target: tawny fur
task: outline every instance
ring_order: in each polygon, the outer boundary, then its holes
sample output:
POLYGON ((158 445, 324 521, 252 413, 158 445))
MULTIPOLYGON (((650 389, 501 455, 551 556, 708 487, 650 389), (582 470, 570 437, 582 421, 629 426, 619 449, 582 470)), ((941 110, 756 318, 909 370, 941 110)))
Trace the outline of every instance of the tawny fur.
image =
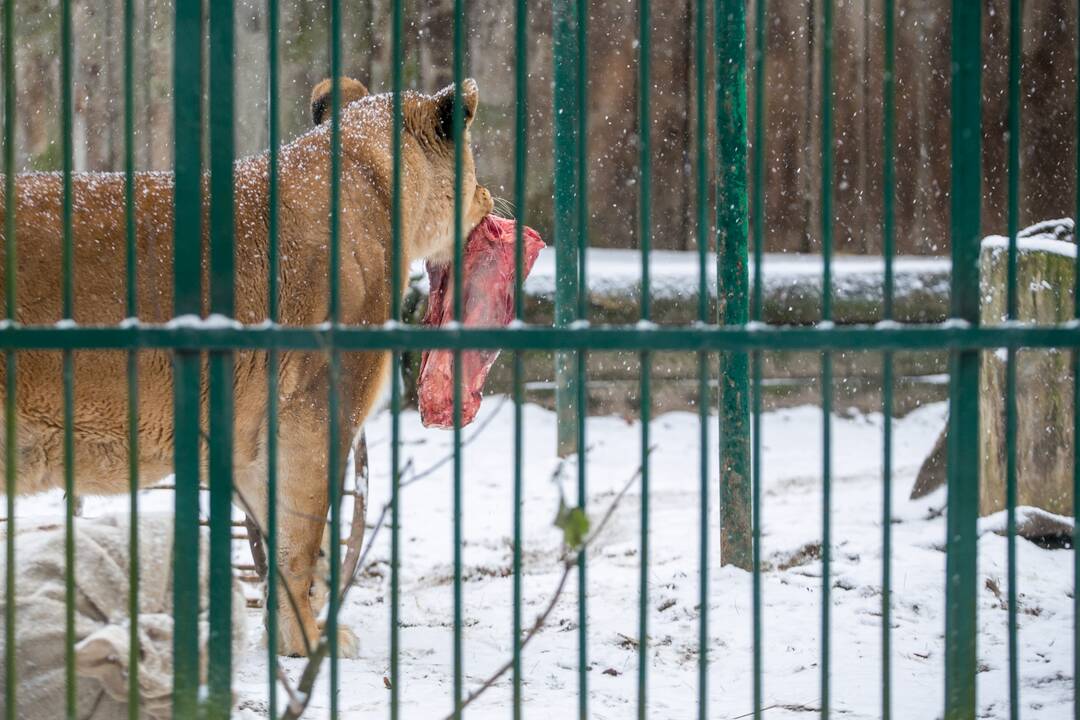
MULTIPOLYGON (((280 357, 278 561, 284 587, 279 593, 280 653, 300 656, 319 633, 308 595, 327 510, 328 357, 325 353, 283 352, 280 357), (290 609, 285 590, 299 601, 299 617, 290 609)), ((347 325, 377 325, 389 319, 392 166, 391 95, 363 96, 341 110, 340 320, 347 325)), ((280 323, 311 326, 328 319, 329 177, 330 123, 324 123, 280 149, 279 191, 280 323)), ((452 87, 432 96, 410 93, 403 96, 402 279, 415 259, 451 260, 453 239, 453 196, 452 87)), ((125 318, 125 243, 124 176, 86 172, 73 177, 74 321, 84 325, 114 325, 125 318)), ((79 351, 75 353, 74 449, 77 493, 85 495, 125 492, 128 486, 126 354, 120 351, 79 351)), ((62 180, 60 174, 21 174, 16 179, 17 320, 24 325, 49 325, 61 319, 62 180)), ((18 492, 33 493, 63 485, 62 361, 60 352, 19 352, 16 387, 18 492)), ((173 306, 173 176, 168 173, 138 173, 135 182, 138 316, 143 323, 168 322, 173 306)), ((264 153, 235 163, 236 319, 257 324, 268 317, 268 154, 264 153)), ((265 353, 245 352, 236 356, 234 473, 237 490, 253 505, 262 527, 266 522, 267 363, 265 353)), ((149 486, 173 471, 173 365, 168 351, 139 352, 139 480, 149 486)), ((339 458, 345 459, 350 443, 388 380, 388 354, 372 352, 341 355, 339 458)), ((477 184, 466 134, 462 182, 463 232, 467 233, 493 208, 490 194, 477 184)), ((471 123, 479 95, 472 80, 463 84, 464 116, 471 123)), ((207 305, 207 234, 203 238, 204 310, 207 305)), ((5 284, 3 247, 0 241, 0 276, 5 284)), ((5 385, 4 366, 0 362, 0 398, 5 385)), ((348 631, 345 645, 356 645, 348 631)))

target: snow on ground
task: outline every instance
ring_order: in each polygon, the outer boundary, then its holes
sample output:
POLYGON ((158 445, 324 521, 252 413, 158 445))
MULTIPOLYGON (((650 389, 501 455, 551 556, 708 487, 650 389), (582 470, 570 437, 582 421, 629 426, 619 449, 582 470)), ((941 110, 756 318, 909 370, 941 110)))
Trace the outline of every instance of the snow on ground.
MULTIPOLYGON (((821 534, 821 412, 817 407, 799 407, 763 415, 764 697, 768 718, 806 718, 819 707, 821 564, 812 548, 821 534)), ((879 718, 881 667, 881 416, 852 413, 833 419, 832 707, 837 718, 879 718)), ((695 414, 669 413, 656 418, 651 429, 651 551, 648 577, 650 717, 695 718, 698 664, 698 420, 695 414)), ((943 695, 944 518, 942 493, 912 503, 907 497, 914 475, 945 421, 946 408, 941 404, 924 407, 896 421, 893 541, 893 692, 895 718, 939 718, 943 695)), ((499 398, 486 399, 479 419, 463 436, 484 429, 464 450, 464 661, 467 689, 474 688, 511 655, 513 406, 499 398)), ((452 488, 449 464, 402 491, 401 692, 404 718, 444 718, 452 704, 452 488)), ((589 706, 597 720, 632 717, 636 704, 640 486, 635 484, 590 552, 588 568, 589 706)), ((1021 709, 1025 718, 1061 718, 1071 705, 1071 551, 1045 550, 1019 540, 1021 709)), ((716 499, 716 418, 711 419, 709 717, 736 718, 751 712, 751 576, 719 565, 716 499)), ((525 406, 524 623, 528 626, 551 596, 559 578, 560 532, 552 526, 558 502, 553 414, 537 406, 525 406)), ((389 531, 377 537, 371 563, 343 607, 341 618, 361 638, 360 658, 340 661, 342 717, 383 717, 390 697, 383 680, 388 673, 389 531)), ((573 577, 547 625, 523 653, 525 715, 537 719, 571 717, 577 708, 577 593, 573 577)), ((979 540, 979 717, 1007 717, 1006 610, 991 587, 1005 588, 1005 539, 989 532, 979 540)), ((594 417, 587 423, 589 513, 596 520, 639 466, 640 425, 616 417, 594 417)), ((250 647, 237 661, 235 689, 244 719, 264 716, 266 668, 259 611, 250 611, 250 647)), ((402 413, 403 455, 422 471, 449 453, 453 434, 422 428, 415 412, 402 413)), ((388 497, 389 419, 384 412, 368 426, 372 471, 370 522, 388 497)), ((467 711, 469 718, 505 718, 510 704, 509 674, 467 711)), ((56 512, 58 494, 20 502, 20 515, 56 512)), ((329 691, 323 673, 308 716, 325 718, 329 691)), ((124 500, 91 500, 87 512, 125 508, 124 500)), ((303 660, 285 659, 288 674, 298 678, 303 660)), ((146 505, 161 505, 168 493, 150 491, 146 505)), ((572 498, 576 472, 568 468, 567 492, 572 498)))

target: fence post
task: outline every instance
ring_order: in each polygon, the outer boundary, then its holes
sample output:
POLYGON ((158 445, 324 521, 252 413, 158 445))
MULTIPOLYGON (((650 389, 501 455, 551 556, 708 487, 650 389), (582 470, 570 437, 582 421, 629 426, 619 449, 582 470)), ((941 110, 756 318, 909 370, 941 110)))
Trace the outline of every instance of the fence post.
MULTIPOLYGON (((746 41, 745 3, 741 0, 717 0, 715 31, 717 74, 717 304, 718 322, 723 325, 745 324, 749 318, 748 231, 747 218, 746 41)), ((719 354, 720 460, 721 562, 750 570, 752 557, 750 481, 749 378, 748 354, 744 352, 723 352, 719 354)))
MULTIPOLYGON (((232 531, 231 524, 233 487, 234 357, 231 351, 209 352, 209 462, 210 508, 209 589, 208 693, 204 710, 207 720, 227 720, 232 702, 231 686, 233 614, 231 584, 232 531)), ((235 314, 234 169, 234 8, 232 0, 214 0, 209 9, 210 36, 209 67, 210 96, 214 98, 209 108, 210 176, 210 311, 230 318, 235 314)))
MULTIPOLYGON (((577 206, 580 183, 576 153, 578 146, 578 114, 585 110, 579 107, 576 74, 579 54, 586 50, 578 45, 574 0, 554 0, 552 7, 553 37, 554 121, 554 238, 556 257, 555 326, 565 326, 576 320, 578 291, 577 206)), ((575 405, 577 396, 576 357, 574 352, 561 350, 555 353, 557 429, 557 451, 560 457, 565 457, 577 451, 575 405)))
MULTIPOLYGON (((175 548, 184 549, 175 556, 173 600, 174 614, 174 658, 173 717, 195 717, 198 709, 199 663, 198 632, 199 588, 199 396, 201 367, 199 351, 184 350, 174 353, 174 398, 175 548)), ((174 316, 199 315, 201 311, 202 179, 202 63, 204 22, 201 3, 183 0, 175 6, 174 85, 175 184, 174 199, 174 316)))
MULTIPOLYGON (((979 486, 979 436, 978 427, 979 351, 970 349, 952 352, 948 449, 948 492, 946 594, 945 720, 975 717, 977 525, 979 486)), ((981 4, 963 0, 952 0, 952 85, 951 152, 952 176, 951 214, 952 276, 952 317, 977 326, 979 319, 979 269, 981 165, 981 4)))

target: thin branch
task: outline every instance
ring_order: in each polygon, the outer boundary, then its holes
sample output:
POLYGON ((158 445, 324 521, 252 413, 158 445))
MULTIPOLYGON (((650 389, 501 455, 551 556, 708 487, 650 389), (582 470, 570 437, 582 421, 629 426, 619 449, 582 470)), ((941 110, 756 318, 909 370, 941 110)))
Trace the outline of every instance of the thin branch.
MULTIPOLYGON (((503 395, 495 409, 475 427, 472 433, 459 445, 459 451, 474 441, 490 424, 499 414, 499 412, 508 399, 509 395, 503 395)), ((438 460, 430 466, 414 474, 411 478, 400 485, 401 488, 409 486, 430 475, 440 468, 453 460, 456 454, 452 452, 438 460)))
POLYGON ((276 663, 276 673, 279 681, 282 685, 289 697, 289 707, 294 706, 302 708, 306 703, 292 686, 286 673, 280 663, 276 663))
MULTIPOLYGON (((311 696, 313 687, 321 666, 329 651, 329 642, 326 628, 324 628, 314 652, 309 652, 307 661, 297 684, 296 694, 289 694, 296 699, 290 702, 279 720, 298 720, 306 709, 311 696)), ((380 515, 363 551, 358 559, 357 568, 362 567, 380 531, 384 525, 384 521, 391 506, 389 502, 383 505, 380 515)), ((352 574, 346 581, 340 592, 339 608, 347 593, 353 585, 358 574, 352 574)), ((279 663, 279 675, 283 672, 279 663)))
MULTIPOLYGON (((568 578, 580 557, 603 531, 613 515, 616 508, 632 486, 642 476, 643 464, 635 472, 611 502, 598 524, 577 548, 562 559, 563 573, 551 599, 521 642, 521 650, 538 634, 557 605, 565 589, 568 578)), ((308 658, 294 692, 288 685, 283 669, 278 664, 278 674, 289 693, 290 701, 279 720, 298 720, 306 709, 322 664, 329 651, 329 641, 326 627, 324 627, 314 651, 308 650, 308 658)), ((382 507, 376 523, 357 561, 357 569, 362 568, 385 522, 386 517, 392 505, 392 501, 387 501, 382 507)), ((461 704, 459 710, 470 704, 500 679, 512 666, 512 660, 503 665, 461 704)), ((340 591, 338 607, 342 605, 348 592, 354 584, 359 572, 354 571, 346 580, 340 591)), ((484 428, 479 426, 469 440, 475 438, 484 428)), ((646 459, 656 447, 648 448, 645 454, 646 459)), ((411 458, 401 472, 411 467, 411 458)), ((407 484, 399 483, 399 490, 407 484)), ((414 482, 417 478, 413 476, 409 482, 414 482)), ((447 716, 452 720, 456 713, 447 716)))
POLYGON ((363 544, 365 529, 365 517, 367 505, 369 471, 368 450, 365 432, 361 431, 353 448, 354 456, 354 492, 352 521, 347 546, 347 550, 342 569, 345 577, 351 577, 356 571, 360 554, 363 544))
MULTIPOLYGON (((578 560, 588 549, 591 544, 603 531, 629 489, 640 479, 643 469, 643 464, 635 472, 622 488, 609 505, 600 522, 576 550, 563 558, 563 571, 555 590, 544 610, 537 618, 520 643, 519 650, 523 650, 545 625, 565 589, 568 578, 577 564, 578 560)), ((472 703, 495 684, 513 665, 513 657, 502 665, 460 704, 456 711, 446 716, 446 720, 453 720, 460 715, 460 711, 472 703)), ((646 458, 656 447, 652 446, 646 453, 646 458)))
MULTIPOLYGON (((750 712, 729 718, 729 720, 738 720, 752 717, 758 714, 758 710, 750 712)), ((782 707, 778 703, 760 708, 760 712, 762 712, 782 707)), ((795 709, 805 709, 809 710, 808 706, 802 705, 804 706, 799 706, 795 709)))
MULTIPOLYGON (((563 571, 555 590, 547 605, 521 641, 519 649, 523 651, 530 641, 544 626, 547 620, 559 601, 574 567, 574 560, 563 561, 563 571)), ((446 720, 453 720, 458 717, 460 712, 477 699, 492 686, 508 671, 512 668, 514 660, 512 656, 461 703, 457 712, 453 712, 446 716, 446 720)), ((572 557, 577 558, 576 554, 572 557)))

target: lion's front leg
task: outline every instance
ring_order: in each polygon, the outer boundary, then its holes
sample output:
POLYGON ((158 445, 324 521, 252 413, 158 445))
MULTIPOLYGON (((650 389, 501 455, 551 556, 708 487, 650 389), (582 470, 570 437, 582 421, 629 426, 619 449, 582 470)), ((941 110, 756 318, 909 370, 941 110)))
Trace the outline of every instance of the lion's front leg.
MULTIPOLYGON (((279 580, 277 604, 279 636, 278 652, 283 655, 303 656, 318 643, 322 624, 316 620, 322 604, 313 607, 313 585, 329 583, 328 552, 322 550, 329 500, 326 434, 311 432, 311 426, 296 428, 286 421, 280 429, 277 517, 277 563, 279 580)), ((348 628, 339 625, 338 638, 339 656, 354 657, 358 650, 356 638, 348 628)), ((339 451, 340 471, 344 472, 349 442, 343 442, 339 451)))

